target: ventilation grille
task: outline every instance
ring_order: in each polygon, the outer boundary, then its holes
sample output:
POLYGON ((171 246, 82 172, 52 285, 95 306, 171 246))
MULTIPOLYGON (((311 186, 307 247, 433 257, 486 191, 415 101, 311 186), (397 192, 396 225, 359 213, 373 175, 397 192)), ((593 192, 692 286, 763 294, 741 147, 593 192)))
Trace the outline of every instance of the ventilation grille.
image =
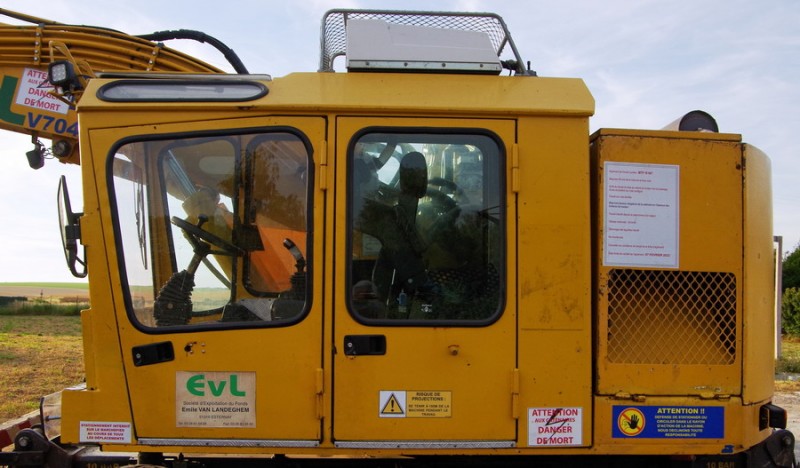
POLYGON ((737 306, 736 279, 733 273, 614 269, 610 271, 608 285, 608 361, 614 363, 637 364, 732 364, 736 357, 736 316, 737 306))

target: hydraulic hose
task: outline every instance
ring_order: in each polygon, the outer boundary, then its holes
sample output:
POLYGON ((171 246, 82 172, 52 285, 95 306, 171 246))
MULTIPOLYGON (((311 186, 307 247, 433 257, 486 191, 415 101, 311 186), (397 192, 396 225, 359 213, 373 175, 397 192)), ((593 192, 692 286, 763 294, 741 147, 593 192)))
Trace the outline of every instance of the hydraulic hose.
POLYGON ((181 29, 177 30, 161 31, 143 35, 135 36, 143 39, 153 41, 162 41, 176 39, 185 39, 194 40, 203 43, 208 43, 220 51, 238 74, 249 74, 249 72, 236 53, 219 40, 200 31, 181 29))

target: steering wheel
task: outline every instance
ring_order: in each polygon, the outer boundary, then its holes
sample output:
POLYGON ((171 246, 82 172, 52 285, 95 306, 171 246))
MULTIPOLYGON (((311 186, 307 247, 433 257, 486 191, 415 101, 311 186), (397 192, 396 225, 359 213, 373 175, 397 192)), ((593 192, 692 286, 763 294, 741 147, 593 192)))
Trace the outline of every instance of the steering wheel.
POLYGON ((439 177, 433 177, 428 180, 428 190, 425 195, 435 197, 436 192, 441 195, 451 194, 452 198, 448 196, 446 197, 451 201, 455 200, 453 204, 465 205, 470 203, 467 195, 455 182, 439 177))
POLYGON ((423 229, 423 235, 429 241, 433 241, 445 233, 453 226, 461 211, 461 207, 468 202, 467 196, 454 182, 441 178, 436 177, 429 180, 425 196, 431 199, 428 207, 431 211, 428 216, 434 217, 423 229), (449 194, 453 194, 452 198, 449 194))
POLYGON ((209 251, 204 254, 220 254, 232 256, 238 256, 243 254, 244 250, 230 242, 214 234, 202 229, 202 225, 209 220, 207 216, 202 215, 198 217, 199 221, 197 225, 192 224, 178 217, 174 216, 171 218, 171 222, 187 234, 190 242, 193 246, 196 254, 204 249, 201 240, 220 249, 220 251, 209 251))

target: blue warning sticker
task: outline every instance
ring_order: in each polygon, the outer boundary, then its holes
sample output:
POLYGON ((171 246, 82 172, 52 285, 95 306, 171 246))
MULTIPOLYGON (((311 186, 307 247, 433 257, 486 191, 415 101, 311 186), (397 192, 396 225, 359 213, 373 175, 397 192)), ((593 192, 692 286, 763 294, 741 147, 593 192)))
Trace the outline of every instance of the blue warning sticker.
POLYGON ((698 438, 711 439, 724 437, 724 407, 716 406, 618 406, 614 405, 612 409, 612 438, 698 438))

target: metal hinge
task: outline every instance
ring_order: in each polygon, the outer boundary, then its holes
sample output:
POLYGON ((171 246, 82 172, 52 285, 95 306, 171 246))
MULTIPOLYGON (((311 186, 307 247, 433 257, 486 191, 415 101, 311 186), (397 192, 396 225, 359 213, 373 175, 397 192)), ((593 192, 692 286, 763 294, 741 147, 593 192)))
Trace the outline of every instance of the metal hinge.
POLYGON ((515 142, 512 147, 511 175, 511 190, 515 193, 519 192, 520 187, 519 170, 519 145, 515 142))
POLYGON ((317 368, 315 372, 315 391, 317 411, 317 419, 322 420, 324 415, 324 403, 323 399, 324 391, 324 373, 322 368, 317 368))
POLYGON ((319 159, 320 163, 319 170, 319 186, 320 190, 325 191, 327 190, 328 169, 327 152, 327 140, 322 140, 318 146, 319 159))
POLYGON ((637 402, 643 402, 647 399, 645 395, 632 395, 626 392, 619 392, 614 395, 614 399, 621 400, 631 400, 637 402))
POLYGON ((519 368, 512 369, 512 373, 511 414, 513 419, 519 419, 519 389, 520 385, 519 368))

